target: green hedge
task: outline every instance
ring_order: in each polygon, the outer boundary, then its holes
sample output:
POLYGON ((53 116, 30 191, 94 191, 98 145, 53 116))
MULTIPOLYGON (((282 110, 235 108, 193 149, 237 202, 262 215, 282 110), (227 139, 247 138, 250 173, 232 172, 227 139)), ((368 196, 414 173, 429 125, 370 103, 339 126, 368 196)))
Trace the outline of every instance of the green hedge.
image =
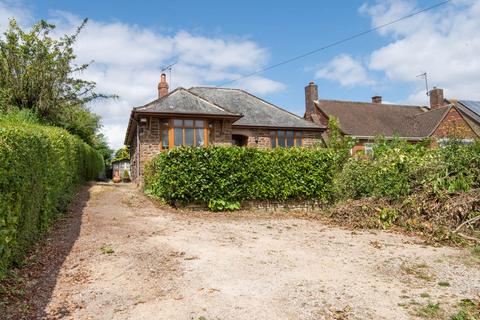
POLYGON ((157 156, 146 166, 145 179, 145 186, 146 192, 171 204, 178 201, 184 203, 200 203, 209 204, 211 209, 236 209, 243 200, 276 200, 299 199, 316 199, 324 201, 328 201, 332 193, 332 181, 335 169, 334 162, 335 155, 332 151, 325 149, 309 149, 297 148, 266 150, 254 148, 230 147, 211 147, 207 148, 176 148, 167 152, 163 152, 157 156))
POLYGON ((355 199, 372 196, 393 199, 398 199, 417 192, 446 193, 460 192, 480 188, 480 141, 466 145, 458 141, 453 140, 442 148, 430 148, 429 143, 410 144, 399 139, 391 142, 381 141, 376 143, 373 148, 373 156, 367 156, 353 157, 348 160, 341 171, 335 179, 336 198, 340 200, 355 199))
POLYGON ((11 263, 19 262, 26 249, 34 242, 38 235, 48 229, 54 217, 60 212, 64 211, 79 185, 88 180, 96 179, 103 168, 103 162, 101 156, 91 147, 75 136, 62 129, 26 123, 15 123, 0 120, 0 276, 11 263))

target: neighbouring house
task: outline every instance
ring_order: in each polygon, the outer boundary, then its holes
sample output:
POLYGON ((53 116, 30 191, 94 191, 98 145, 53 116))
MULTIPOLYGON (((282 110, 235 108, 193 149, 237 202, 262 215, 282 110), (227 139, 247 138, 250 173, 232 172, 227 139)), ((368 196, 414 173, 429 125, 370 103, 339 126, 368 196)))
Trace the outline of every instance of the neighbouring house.
POLYGON ((158 99, 139 107, 134 108, 131 113, 125 139, 125 145, 130 147, 132 173, 131 178, 135 180, 142 175, 144 164, 155 155, 162 151, 181 146, 231 145, 266 148, 301 146, 311 146, 323 142, 322 135, 326 128, 324 124, 314 123, 240 89, 209 87, 178 88, 170 92, 165 74, 162 74, 158 87, 158 99))
POLYGON ((127 178, 126 176, 125 178, 125 171, 126 169, 128 173, 128 178, 131 177, 130 164, 130 160, 128 159, 123 159, 119 160, 116 160, 112 161, 112 173, 114 176, 117 171, 118 171, 120 176, 122 179, 127 178))
MULTIPOLYGON (((352 154, 361 151, 367 153, 371 151, 372 143, 377 136, 382 136, 389 140, 396 136, 414 143, 427 138, 432 138, 432 143, 437 144, 450 138, 456 138, 469 142, 480 137, 480 119, 479 102, 458 100, 448 100, 444 98, 442 89, 434 88, 429 92, 430 107, 392 104, 382 103, 382 96, 373 96, 371 103, 348 101, 318 99, 318 86, 312 82, 305 87, 306 107, 304 118, 324 127, 328 125, 328 117, 334 117, 338 119, 342 133, 357 139, 357 143, 352 150, 352 154)), ((327 129, 325 138, 328 139, 328 131, 327 129)))

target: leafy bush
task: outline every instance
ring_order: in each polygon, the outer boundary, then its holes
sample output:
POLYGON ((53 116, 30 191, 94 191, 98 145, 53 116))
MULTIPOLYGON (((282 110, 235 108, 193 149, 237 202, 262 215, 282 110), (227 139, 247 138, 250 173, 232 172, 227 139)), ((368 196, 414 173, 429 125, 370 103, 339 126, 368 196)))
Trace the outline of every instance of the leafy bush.
POLYGON ((315 148, 311 149, 297 148, 265 150, 254 148, 230 147, 211 147, 207 148, 176 148, 157 155, 146 167, 144 179, 146 192, 169 203, 174 203, 178 201, 184 203, 200 203, 209 204, 213 210, 236 209, 239 203, 245 200, 317 199, 323 201, 328 201, 332 194, 332 182, 335 170, 335 154, 332 150, 315 148))
POLYGON ((87 180, 94 179, 103 168, 103 160, 98 153, 79 138, 70 134, 65 129, 43 126, 26 122, 22 123, 7 117, 0 120, 0 276, 11 263, 19 262, 26 248, 34 242, 38 235, 48 229, 53 218, 60 212, 64 210, 79 184, 87 180))
POLYGON ((437 194, 447 192, 467 191, 471 189, 480 187, 480 143, 464 145, 456 141, 452 141, 442 148, 430 148, 428 141, 413 145, 401 140, 387 141, 380 140, 374 146, 372 156, 353 157, 348 160, 342 170, 337 176, 335 181, 336 197, 341 200, 348 199, 357 199, 370 196, 383 197, 390 199, 397 199, 419 191, 433 192, 437 194))
POLYGON ((125 182, 129 182, 131 181, 129 173, 130 172, 126 169, 125 169, 122 176, 122 180, 125 182))

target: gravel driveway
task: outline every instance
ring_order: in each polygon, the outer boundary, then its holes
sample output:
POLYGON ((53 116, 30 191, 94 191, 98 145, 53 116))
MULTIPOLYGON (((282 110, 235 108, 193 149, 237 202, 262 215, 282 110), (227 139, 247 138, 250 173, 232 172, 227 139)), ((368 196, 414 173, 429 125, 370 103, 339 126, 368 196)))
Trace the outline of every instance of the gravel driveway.
POLYGON ((78 230, 74 237, 56 241, 54 233, 51 245, 64 244, 65 255, 58 264, 58 270, 52 271, 46 267, 35 281, 37 317, 55 319, 296 319, 413 319, 429 302, 440 304, 439 316, 451 314, 462 298, 477 299, 480 292, 480 270, 478 262, 466 250, 426 246, 418 239, 387 232, 354 231, 328 226, 316 221, 277 215, 273 217, 259 214, 218 214, 181 212, 155 205, 130 185, 96 184, 85 190, 77 202, 68 228, 73 228, 74 221, 78 221, 78 230))

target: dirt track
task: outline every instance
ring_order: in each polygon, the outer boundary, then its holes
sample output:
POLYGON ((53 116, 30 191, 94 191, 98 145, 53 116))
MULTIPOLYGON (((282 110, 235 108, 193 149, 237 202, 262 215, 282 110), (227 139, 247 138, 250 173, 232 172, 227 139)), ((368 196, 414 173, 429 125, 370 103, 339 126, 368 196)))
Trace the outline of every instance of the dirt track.
POLYGON ((70 236, 61 238, 61 230, 53 234, 49 245, 59 245, 55 237, 63 241, 58 254, 51 258, 53 266, 46 266, 33 283, 36 299, 33 312, 38 318, 91 319, 197 319, 202 316, 208 319, 412 319, 427 302, 438 303, 445 316, 452 313, 459 301, 464 298, 477 299, 480 292, 480 269, 478 263, 467 251, 446 247, 436 248, 423 245, 420 240, 386 232, 353 231, 330 227, 316 221, 293 218, 271 218, 250 215, 189 214, 158 207, 129 185, 96 184, 79 196, 69 227, 70 236))

